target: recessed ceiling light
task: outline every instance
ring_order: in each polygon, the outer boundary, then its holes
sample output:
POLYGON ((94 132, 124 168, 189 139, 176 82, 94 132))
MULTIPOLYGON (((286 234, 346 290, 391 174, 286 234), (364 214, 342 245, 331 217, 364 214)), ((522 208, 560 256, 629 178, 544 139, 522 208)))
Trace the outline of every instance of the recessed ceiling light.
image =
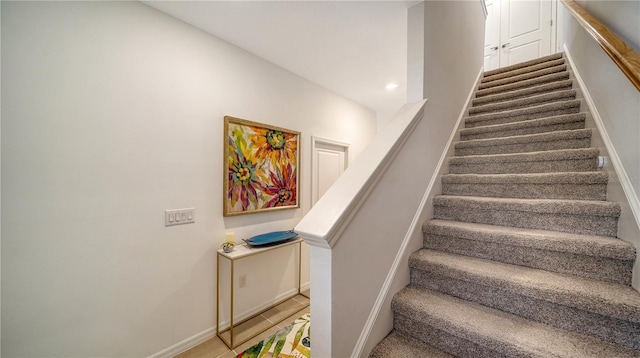
POLYGON ((397 88, 398 86, 398 84, 396 83, 390 83, 386 85, 386 89, 388 90, 392 90, 397 88))

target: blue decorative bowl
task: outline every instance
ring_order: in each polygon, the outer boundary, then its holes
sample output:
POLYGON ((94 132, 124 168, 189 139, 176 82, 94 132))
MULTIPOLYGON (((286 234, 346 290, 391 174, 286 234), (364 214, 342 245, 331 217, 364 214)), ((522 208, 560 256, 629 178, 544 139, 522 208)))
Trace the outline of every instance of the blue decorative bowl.
POLYGON ((252 237, 244 240, 249 246, 258 246, 275 245, 295 238, 299 235, 294 231, 290 230, 288 231, 277 231, 263 234, 252 237))

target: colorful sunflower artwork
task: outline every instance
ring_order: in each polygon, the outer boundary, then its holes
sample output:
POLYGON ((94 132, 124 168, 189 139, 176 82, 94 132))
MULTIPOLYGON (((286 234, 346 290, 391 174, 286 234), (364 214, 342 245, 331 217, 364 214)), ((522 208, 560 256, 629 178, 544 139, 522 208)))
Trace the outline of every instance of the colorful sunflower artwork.
POLYGON ((224 200, 224 216, 230 216, 272 210, 296 208, 300 207, 298 197, 299 186, 298 181, 299 166, 298 159, 300 136, 299 132, 276 127, 232 117, 225 116, 225 138, 224 151, 225 155, 224 200))

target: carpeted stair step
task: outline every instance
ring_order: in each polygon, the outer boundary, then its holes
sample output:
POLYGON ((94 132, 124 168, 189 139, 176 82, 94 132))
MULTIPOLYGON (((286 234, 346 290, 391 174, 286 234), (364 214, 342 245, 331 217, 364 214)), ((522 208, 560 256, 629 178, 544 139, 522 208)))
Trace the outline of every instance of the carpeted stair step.
POLYGON ((467 156, 459 157, 452 157, 448 159, 449 173, 454 174, 498 174, 523 173, 579 172, 592 171, 597 171, 597 158, 600 151, 596 148, 585 148, 583 149, 571 149, 524 153, 467 156))
POLYGON ((423 249, 412 254, 409 260, 411 271, 411 284, 475 302, 529 319, 580 333, 594 336, 635 349, 640 349, 640 297, 633 287, 572 276, 531 268, 437 251, 423 249))
POLYGON ((502 111, 529 107, 541 104, 561 101, 572 100, 576 98, 576 90, 562 90, 548 93, 525 97, 506 101, 475 106, 469 109, 469 116, 472 116, 484 113, 492 113, 502 111))
POLYGON ((608 172, 599 172, 543 173, 515 174, 447 174, 442 177, 442 195, 448 195, 530 199, 558 199, 581 200, 606 200, 606 195, 608 179, 608 172))
POLYGON ((428 345, 421 341, 401 334, 393 330, 389 335, 382 340, 374 349, 369 356, 371 358, 413 358, 417 357, 434 358, 453 358, 455 357, 438 349, 428 345))
POLYGON ((633 264, 636 258, 635 248, 630 244, 617 238, 589 235, 565 233, 553 231, 529 229, 433 219, 423 223, 424 248, 431 249, 518 265, 631 286, 633 264))
POLYGON ((568 357, 573 358, 640 357, 640 352, 608 342, 598 338, 573 332, 530 320, 498 310, 419 287, 407 286, 394 296, 392 306, 394 313, 394 328, 400 333, 411 336, 459 357, 490 357, 494 358, 529 357, 568 357))
POLYGON ((572 200, 495 198, 441 195, 433 198, 434 212, 434 218, 438 219, 517 227, 524 228, 550 230, 572 233, 615 237, 617 233, 617 220, 620 214, 620 204, 611 202, 572 200))
POLYGON ((567 65, 565 64, 555 66, 542 69, 536 71, 523 73, 497 80, 488 82, 480 83, 477 90, 481 90, 510 84, 538 78, 548 75, 567 71, 567 65))
POLYGON ((564 57, 559 59, 547 61, 533 65, 521 68, 503 72, 491 75, 484 75, 479 83, 487 83, 499 80, 524 74, 562 65, 565 63, 564 57))
POLYGON ((581 129, 585 128, 586 113, 578 113, 572 114, 549 117, 539 119, 503 124, 493 125, 462 129, 460 132, 460 137, 462 141, 468 140, 481 139, 504 137, 519 135, 525 135, 550 132, 560 130, 566 130, 581 129))
POLYGON ((492 103, 498 103, 531 96, 539 95, 551 92, 572 89, 573 81, 571 79, 548 83, 531 87, 508 92, 499 93, 494 95, 490 95, 478 98, 472 99, 472 107, 486 105, 492 103))
POLYGON ((476 115, 464 118, 465 128, 469 128, 482 126, 509 123, 528 120, 561 115, 576 113, 580 112, 580 100, 568 100, 566 101, 560 101, 532 106, 530 107, 476 115))
POLYGON ((570 149, 589 148, 591 141, 592 129, 580 129, 576 130, 558 131, 546 133, 497 138, 469 140, 455 143, 455 156, 482 155, 546 151, 553 150, 570 149))
POLYGON ((525 68, 552 61, 558 60, 563 58, 563 53, 556 53, 551 55, 550 55, 527 61, 489 71, 484 72, 483 77, 488 77, 503 73, 525 68))
POLYGON ((569 72, 565 71, 542 76, 504 85, 491 87, 485 89, 479 90, 475 92, 475 98, 480 98, 485 96, 494 95, 499 93, 508 92, 521 89, 528 88, 539 85, 554 82, 568 80, 570 77, 569 72))

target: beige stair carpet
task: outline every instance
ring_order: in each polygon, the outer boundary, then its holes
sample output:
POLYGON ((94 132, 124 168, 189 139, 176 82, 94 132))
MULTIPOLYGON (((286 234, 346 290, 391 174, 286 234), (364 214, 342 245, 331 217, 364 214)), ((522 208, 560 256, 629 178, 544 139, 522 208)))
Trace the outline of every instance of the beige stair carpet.
POLYGON ((442 194, 433 198, 434 218, 423 224, 424 248, 412 254, 409 260, 411 283, 393 297, 394 330, 374 348, 370 357, 640 357, 640 294, 630 286, 636 253, 632 246, 616 237, 620 205, 606 200, 608 174, 597 169, 598 148, 591 148, 592 128, 585 128, 586 113, 574 87, 563 54, 554 55, 484 73, 455 146, 455 156, 448 160, 449 173, 442 177, 442 194))

